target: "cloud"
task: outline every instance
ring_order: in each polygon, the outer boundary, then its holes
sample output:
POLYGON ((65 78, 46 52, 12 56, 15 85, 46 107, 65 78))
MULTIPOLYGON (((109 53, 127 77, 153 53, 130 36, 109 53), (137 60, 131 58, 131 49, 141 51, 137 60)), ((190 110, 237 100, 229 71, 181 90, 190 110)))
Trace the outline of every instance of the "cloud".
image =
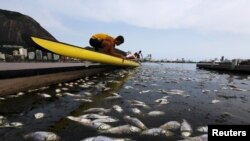
POLYGON ((49 28, 59 28, 62 30, 67 30, 67 27, 63 23, 61 17, 65 16, 72 19, 79 20, 85 20, 87 19, 104 22, 111 22, 122 23, 135 26, 156 29, 189 29, 203 32, 212 31, 234 32, 245 33, 250 33, 250 10, 250 0, 83 0, 74 0, 70 1, 66 0, 35 0, 37 1, 24 0, 21 2, 17 0, 9 0, 2 3, 0 7, 22 12, 32 16, 42 24, 49 28))

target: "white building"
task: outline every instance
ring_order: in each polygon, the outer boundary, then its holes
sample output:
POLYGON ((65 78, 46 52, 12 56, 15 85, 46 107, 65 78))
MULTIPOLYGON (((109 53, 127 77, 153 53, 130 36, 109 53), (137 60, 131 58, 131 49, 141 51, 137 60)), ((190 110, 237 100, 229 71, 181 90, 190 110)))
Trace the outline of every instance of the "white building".
POLYGON ((53 54, 53 57, 55 61, 59 60, 59 55, 55 54, 53 54))
POLYGON ((35 52, 28 52, 28 59, 30 60, 34 60, 35 58, 35 52))
POLYGON ((13 56, 15 56, 19 55, 19 51, 18 50, 14 50, 13 52, 13 56))
POLYGON ((47 56, 48 60, 52 60, 52 53, 49 53, 48 51, 47 56))
POLYGON ((43 54, 42 56, 42 51, 40 50, 36 50, 36 60, 42 60, 43 54))
POLYGON ((5 54, 4 54, 0 52, 0 60, 5 60, 6 58, 5 59, 5 54))
POLYGON ((19 48, 19 52, 21 56, 22 55, 26 58, 28 56, 27 49, 23 48, 19 48))

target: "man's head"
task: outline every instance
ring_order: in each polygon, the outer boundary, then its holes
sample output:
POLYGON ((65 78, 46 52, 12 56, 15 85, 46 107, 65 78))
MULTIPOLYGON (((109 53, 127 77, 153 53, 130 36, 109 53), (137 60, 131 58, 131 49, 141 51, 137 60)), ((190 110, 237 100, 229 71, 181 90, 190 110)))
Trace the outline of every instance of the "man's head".
POLYGON ((116 45, 120 45, 120 44, 124 43, 124 37, 120 35, 115 38, 115 43, 116 45))

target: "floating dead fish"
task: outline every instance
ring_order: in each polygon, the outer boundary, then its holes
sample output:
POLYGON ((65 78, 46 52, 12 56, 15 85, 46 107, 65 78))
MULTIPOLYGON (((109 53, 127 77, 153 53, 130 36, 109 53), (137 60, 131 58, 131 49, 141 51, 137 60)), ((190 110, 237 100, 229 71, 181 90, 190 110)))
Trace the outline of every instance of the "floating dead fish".
POLYGON ((131 111, 133 114, 141 114, 141 111, 137 108, 132 108, 131 111))
POLYGON ((79 87, 84 88, 86 89, 92 87, 90 85, 82 84, 84 85, 79 85, 79 87))
POLYGON ((37 113, 33 116, 37 119, 39 119, 44 117, 44 113, 37 113))
POLYGON ((230 88, 233 90, 237 91, 241 91, 245 92, 248 91, 248 90, 240 88, 230 88))
POLYGON ((17 127, 18 128, 23 126, 23 123, 19 122, 11 122, 10 125, 12 127, 17 127))
POLYGON ((210 91, 211 90, 205 90, 207 89, 203 90, 202 89, 202 93, 208 94, 210 91))
POLYGON ((215 99, 210 102, 213 104, 220 102, 220 100, 215 99))
POLYGON ((89 92, 84 92, 84 95, 91 96, 93 94, 89 92))
POLYGON ((206 134, 203 135, 195 137, 185 137, 185 139, 181 140, 178 141, 208 141, 208 135, 206 134))
POLYGON ((94 85, 96 83, 92 82, 87 82, 88 85, 94 85))
POLYGON ((97 122, 92 122, 92 127, 91 128, 99 130, 106 130, 111 128, 111 126, 105 123, 97 122))
POLYGON ((85 109, 84 113, 100 113, 101 112, 106 113, 110 112, 110 109, 100 108, 90 108, 86 110, 85 109))
POLYGON ((160 128, 152 128, 147 130, 146 130, 141 133, 141 135, 152 136, 160 136, 165 135, 166 131, 160 128))
POLYGON ((89 119, 102 119, 109 118, 111 117, 107 116, 96 114, 86 114, 78 117, 89 119))
POLYGON ((182 136, 188 137, 189 136, 192 134, 192 128, 190 124, 185 120, 183 120, 183 122, 181 124, 181 132, 182 136))
POLYGON ((112 96, 104 98, 106 100, 114 100, 123 98, 119 95, 117 96, 112 96))
POLYGON ((123 109, 118 105, 114 105, 112 108, 119 113, 122 113, 123 111, 123 109))
POLYGON ((237 88, 237 86, 232 84, 228 84, 227 86, 231 88, 237 88))
POLYGON ((150 92, 152 90, 145 90, 143 91, 138 92, 141 94, 150 92))
POLYGON ((113 138, 105 136, 99 136, 95 137, 90 137, 83 140, 80 141, 129 141, 127 139, 117 138, 113 138))
POLYGON ((24 95, 26 93, 22 92, 18 92, 17 95, 20 96, 24 95))
POLYGON ((172 130, 170 131, 174 130, 178 130, 180 128, 181 124, 177 121, 170 121, 160 126, 161 129, 168 130, 172 130))
POLYGON ((60 93, 61 91, 61 89, 56 89, 55 91, 56 93, 60 93))
POLYGON ((24 135, 24 137, 26 140, 39 141, 59 141, 60 139, 60 137, 54 133, 50 132, 40 131, 36 131, 38 132, 34 132, 24 135))
POLYGON ((57 85, 60 87, 63 85, 60 83, 57 85))
POLYGON ((141 107, 146 109, 150 109, 150 107, 148 105, 144 104, 131 104, 132 106, 141 107))
POLYGON ((105 133, 119 135, 124 135, 124 134, 126 135, 131 134, 135 134, 141 132, 141 129, 137 127, 129 125, 121 125, 123 126, 114 127, 104 131, 102 132, 105 133))
POLYGON ((120 120, 113 118, 110 117, 108 118, 97 119, 93 120, 93 122, 97 122, 106 123, 118 122, 120 120))
POLYGON ((86 99, 80 98, 82 99, 73 99, 76 101, 84 103, 89 103, 94 102, 90 99, 86 99))
POLYGON ((125 89, 133 89, 133 87, 131 86, 125 86, 125 89))
POLYGON ((124 121, 128 123, 129 124, 133 125, 140 128, 140 129, 145 130, 148 128, 137 118, 132 117, 128 116, 124 116, 124 121))
POLYGON ((44 94, 39 94, 43 97, 46 98, 50 98, 52 97, 48 94, 42 93, 44 94))
POLYGON ((121 96, 117 93, 112 93, 113 96, 121 96))
POLYGON ((66 117, 71 120, 79 123, 87 127, 92 127, 92 121, 89 119, 84 118, 80 117, 68 116, 66 117))
POLYGON ((146 104, 144 102, 137 100, 130 100, 128 101, 132 104, 146 104))
POLYGON ((58 93, 57 92, 56 97, 62 97, 62 94, 58 93))
POLYGON ((177 90, 173 89, 175 90, 161 90, 161 93, 166 94, 179 95, 183 95, 184 93, 185 92, 181 90, 177 90))
POLYGON ((146 115, 154 117, 155 116, 160 116, 165 115, 165 112, 159 111, 152 111, 150 112, 146 115))
POLYGON ((61 88, 62 90, 67 91, 70 89, 68 88, 61 88))
POLYGON ((207 133, 208 131, 208 126, 200 126, 202 127, 198 127, 197 130, 198 131, 203 133, 207 133))
POLYGON ((155 102, 159 103, 160 104, 168 104, 170 102, 166 99, 163 98, 155 100, 155 102))
POLYGON ((1 97, 0 96, 0 100, 5 100, 5 98, 1 97))

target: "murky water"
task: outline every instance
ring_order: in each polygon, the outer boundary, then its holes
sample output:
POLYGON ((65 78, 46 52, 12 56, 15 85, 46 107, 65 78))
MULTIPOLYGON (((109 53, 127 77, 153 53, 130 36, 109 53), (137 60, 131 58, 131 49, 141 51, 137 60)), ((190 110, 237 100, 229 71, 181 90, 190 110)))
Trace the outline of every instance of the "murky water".
POLYGON ((141 67, 131 70, 127 69, 114 71, 69 82, 43 88, 10 96, 0 98, 0 114, 2 117, 0 120, 0 140, 24 140, 23 136, 31 132, 40 131, 49 131, 58 135, 62 141, 76 141, 91 137, 102 135, 110 137, 116 137, 134 140, 179 140, 183 139, 180 129, 171 132, 171 136, 163 135, 150 136, 139 133, 131 134, 118 134, 104 133, 94 129, 85 126, 75 121, 71 120, 66 116, 72 116, 76 117, 86 115, 84 111, 90 108, 100 108, 111 109, 105 115, 115 118, 119 122, 107 123, 113 127, 129 124, 124 119, 125 114, 137 118, 149 128, 157 128, 165 123, 169 121, 176 121, 182 123, 183 119, 187 121, 191 126, 193 130, 191 136, 193 137, 205 134, 195 130, 201 126, 206 126, 209 124, 250 124, 250 77, 247 75, 242 75, 214 72, 196 69, 195 64, 167 64, 145 63, 141 67), (165 113, 162 115, 150 116, 148 113, 152 111, 160 111, 165 113), (120 113, 114 110, 113 105, 118 105, 124 110, 120 113), (144 106, 133 104, 132 100, 137 100, 143 102, 144 106), (13 122, 18 122, 24 125, 15 127, 13 122), (136 113, 131 109, 136 108, 140 109, 140 113, 136 113), (43 113, 41 117, 33 116, 38 113, 43 113), (112 99, 110 97, 118 94, 121 95, 112 99))

